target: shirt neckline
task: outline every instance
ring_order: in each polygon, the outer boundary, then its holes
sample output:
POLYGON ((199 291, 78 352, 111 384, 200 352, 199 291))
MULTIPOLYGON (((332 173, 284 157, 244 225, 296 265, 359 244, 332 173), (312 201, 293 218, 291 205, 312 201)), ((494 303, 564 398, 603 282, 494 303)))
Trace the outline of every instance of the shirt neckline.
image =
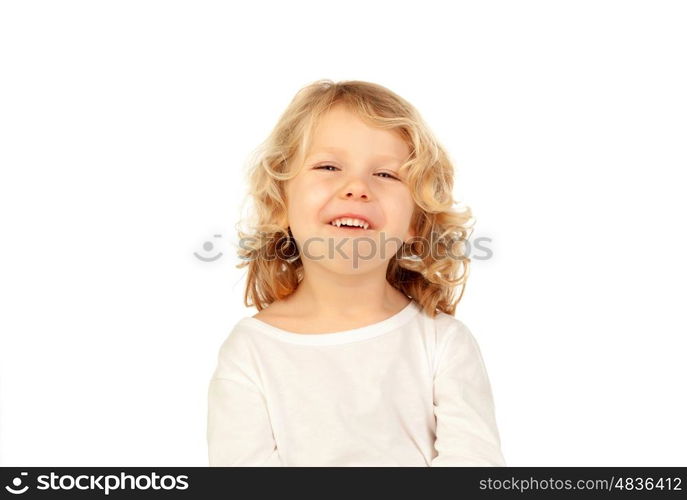
POLYGON ((292 343, 310 345, 327 345, 340 344, 373 338, 388 332, 406 323, 420 311, 419 305, 412 299, 405 307, 393 315, 383 320, 367 325, 353 329, 327 333, 296 333, 279 328, 253 317, 244 317, 241 322, 252 326, 258 330, 278 339, 292 343))

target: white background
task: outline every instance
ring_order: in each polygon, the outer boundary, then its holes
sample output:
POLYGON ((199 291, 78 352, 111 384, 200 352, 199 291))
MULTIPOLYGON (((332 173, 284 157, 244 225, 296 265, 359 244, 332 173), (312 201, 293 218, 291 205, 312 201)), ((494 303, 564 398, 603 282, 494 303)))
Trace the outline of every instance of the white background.
POLYGON ((684 2, 654 1, 422 1, 271 2, 121 1, 7 1, 0 4, 0 460, 4 466, 206 466, 206 394, 220 344, 238 319, 257 312, 243 305, 245 269, 236 269, 234 229, 246 188, 242 177, 250 152, 265 138, 296 91, 317 78, 358 79, 380 83, 414 103, 453 159, 457 171, 455 196, 473 209, 477 222, 472 238, 491 238, 492 259, 473 260, 470 279, 456 315, 468 325, 480 344, 492 383, 504 456, 509 466, 687 465, 685 386, 686 296, 685 182, 687 123, 687 19, 684 2), (193 257, 207 240, 225 254, 212 264, 193 257))

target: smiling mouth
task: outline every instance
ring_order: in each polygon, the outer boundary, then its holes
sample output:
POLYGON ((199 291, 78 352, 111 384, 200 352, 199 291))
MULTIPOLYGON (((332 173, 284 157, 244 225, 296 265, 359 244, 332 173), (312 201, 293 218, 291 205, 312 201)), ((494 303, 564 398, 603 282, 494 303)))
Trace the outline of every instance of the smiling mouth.
POLYGON ((365 232, 372 231, 373 227, 367 220, 363 219, 357 219, 353 217, 342 217, 338 218, 332 220, 326 225, 334 227, 339 230, 346 231, 352 231, 365 232))
POLYGON ((369 220, 361 216, 353 215, 348 215, 338 216, 330 220, 329 224, 339 228, 360 228, 365 230, 373 228, 369 220))
POLYGON ((330 223, 325 224, 339 231, 350 232, 372 232, 373 228, 369 227, 366 229, 360 226, 354 226, 342 225, 338 226, 330 223))

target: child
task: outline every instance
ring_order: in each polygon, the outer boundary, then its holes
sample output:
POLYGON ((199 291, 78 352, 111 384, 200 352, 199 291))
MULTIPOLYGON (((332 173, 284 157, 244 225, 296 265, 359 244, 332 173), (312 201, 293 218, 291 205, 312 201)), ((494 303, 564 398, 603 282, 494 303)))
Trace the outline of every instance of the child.
POLYGON ((249 266, 244 303, 258 308, 258 314, 238 320, 219 350, 218 363, 209 385, 207 434, 210 466, 504 466, 490 384, 478 344, 466 325, 453 316, 468 276, 469 258, 462 254, 472 211, 453 211, 453 166, 413 105, 383 86, 367 82, 319 80, 298 92, 261 148, 248 177, 255 208, 251 234, 239 231, 242 263, 238 267, 249 266), (461 294, 454 302, 454 288, 460 284, 461 294))

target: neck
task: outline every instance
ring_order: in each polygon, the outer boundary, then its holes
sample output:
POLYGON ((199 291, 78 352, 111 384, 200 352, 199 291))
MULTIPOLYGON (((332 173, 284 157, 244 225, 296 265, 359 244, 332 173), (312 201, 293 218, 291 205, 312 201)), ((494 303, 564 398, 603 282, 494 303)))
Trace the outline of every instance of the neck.
POLYGON ((333 320, 351 318, 351 316, 373 318, 381 315, 385 317, 396 312, 409 303, 409 299, 400 291, 394 288, 386 279, 386 266, 379 266, 371 271, 352 274, 337 273, 316 264, 304 263, 304 277, 297 289, 289 298, 289 302, 295 305, 303 315, 320 318, 327 318, 333 320))

